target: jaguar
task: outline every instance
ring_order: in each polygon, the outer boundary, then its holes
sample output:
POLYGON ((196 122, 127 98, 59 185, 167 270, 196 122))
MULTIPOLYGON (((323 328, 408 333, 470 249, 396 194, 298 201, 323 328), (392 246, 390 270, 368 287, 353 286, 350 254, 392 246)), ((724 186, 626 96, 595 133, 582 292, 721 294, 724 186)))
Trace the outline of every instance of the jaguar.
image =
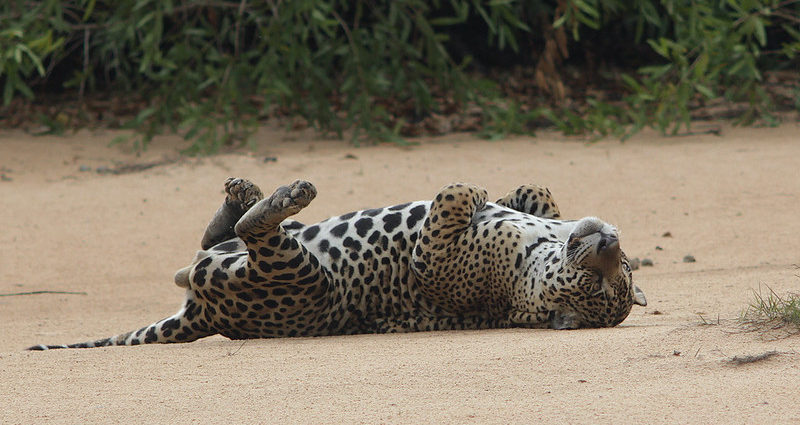
POLYGON ((224 185, 225 199, 209 224, 193 261, 174 275, 174 282, 186 292, 179 312, 142 328, 103 339, 66 345, 35 345, 30 350, 187 342, 217 334, 233 339, 344 335, 350 334, 520 327, 563 329, 616 326, 628 316, 634 304, 646 306, 645 294, 633 283, 630 263, 621 249, 617 228, 595 217, 564 221, 549 190, 536 185, 522 185, 494 202, 488 202, 487 190, 472 184, 456 183, 443 187, 431 200, 352 212, 308 225, 289 218, 307 206, 318 194, 314 185, 302 179, 278 188, 266 198, 258 186, 243 178, 228 178, 224 185))

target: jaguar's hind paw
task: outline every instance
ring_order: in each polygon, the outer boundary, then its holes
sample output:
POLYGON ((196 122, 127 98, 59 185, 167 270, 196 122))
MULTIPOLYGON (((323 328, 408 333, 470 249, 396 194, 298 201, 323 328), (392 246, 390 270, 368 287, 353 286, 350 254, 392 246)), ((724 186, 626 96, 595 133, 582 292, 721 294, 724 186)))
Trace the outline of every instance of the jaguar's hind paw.
POLYGON ((258 186, 254 184, 250 181, 245 179, 229 177, 225 183, 226 202, 230 204, 234 204, 241 208, 242 211, 246 211, 263 198, 263 194, 258 186))

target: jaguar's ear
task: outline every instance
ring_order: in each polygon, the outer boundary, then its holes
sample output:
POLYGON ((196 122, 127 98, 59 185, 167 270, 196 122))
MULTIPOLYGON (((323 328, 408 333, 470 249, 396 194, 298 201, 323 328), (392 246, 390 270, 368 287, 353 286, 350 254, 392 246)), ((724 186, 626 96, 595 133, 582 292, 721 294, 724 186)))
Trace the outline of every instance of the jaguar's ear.
POLYGON ((634 303, 638 305, 644 306, 648 305, 647 304, 646 298, 644 293, 638 286, 634 285, 633 286, 633 295, 634 303))
POLYGON ((177 271, 174 277, 174 281, 176 285, 182 288, 190 288, 189 276, 192 269, 191 265, 181 269, 177 271))

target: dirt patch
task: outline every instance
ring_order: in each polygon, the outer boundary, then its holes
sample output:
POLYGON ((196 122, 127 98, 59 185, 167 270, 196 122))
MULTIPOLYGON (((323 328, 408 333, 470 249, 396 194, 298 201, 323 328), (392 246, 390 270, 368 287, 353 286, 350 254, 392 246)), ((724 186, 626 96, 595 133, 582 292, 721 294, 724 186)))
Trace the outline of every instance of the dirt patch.
POLYGON ((458 136, 426 141, 413 148, 384 145, 355 149, 347 144, 266 130, 259 133, 260 149, 176 162, 180 138, 159 138, 140 156, 107 142, 115 135, 82 133, 68 138, 31 138, 19 132, 0 132, 0 294, 42 292, 32 296, 0 296, 0 317, 4 330, 0 348, 2 419, 4 423, 58 422, 411 423, 645 422, 718 423, 799 421, 795 397, 800 371, 796 366, 797 335, 777 339, 739 330, 736 320, 761 283, 780 293, 798 290, 799 219, 800 179, 796 178, 800 147, 796 124, 773 129, 732 129, 723 125, 721 134, 666 138, 644 133, 625 143, 607 141, 590 144, 553 135, 493 142, 458 136), (230 175, 249 177, 267 190, 301 177, 315 183, 320 194, 298 218, 310 222, 353 210, 429 198, 444 184, 459 180, 481 184, 496 198, 521 182, 548 185, 566 218, 595 215, 619 226, 623 248, 629 256, 651 260, 633 276, 650 301, 616 328, 572 331, 504 330, 240 341, 213 337, 189 344, 32 352, 21 351, 32 344, 76 342, 130 330, 175 312, 183 294, 172 282, 172 274, 192 259, 205 226, 222 199, 222 182, 230 175), (775 352, 733 368, 734 359, 775 352), (99 166, 121 172, 96 172, 99 166))

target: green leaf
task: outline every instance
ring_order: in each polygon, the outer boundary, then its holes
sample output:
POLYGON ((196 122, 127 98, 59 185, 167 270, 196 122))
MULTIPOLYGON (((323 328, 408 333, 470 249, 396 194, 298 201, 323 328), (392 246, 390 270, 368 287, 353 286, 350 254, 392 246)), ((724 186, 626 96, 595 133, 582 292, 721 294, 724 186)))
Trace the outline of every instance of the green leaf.
POLYGON ((639 68, 638 72, 645 75, 648 75, 653 78, 660 78, 663 76, 673 68, 673 64, 663 64, 665 65, 646 66, 639 68))
POLYGON ((97 0, 89 0, 88 4, 84 5, 85 9, 84 13, 82 17, 82 22, 86 22, 91 15, 95 7, 96 1, 97 0))
POLYGON ((710 99, 714 98, 716 97, 712 91, 711 89, 704 85, 698 83, 694 85, 694 86, 697 91, 706 97, 710 99))
POLYGON ((595 19, 599 19, 600 15, 598 10, 594 7, 596 6, 590 4, 584 0, 574 0, 574 2, 581 11, 595 19))
POLYGON ((16 38, 22 38, 23 36, 23 32, 21 29, 17 28, 11 28, 0 31, 0 37, 5 38, 11 39, 16 38))
POLYGON ((26 54, 29 58, 34 64, 39 74, 43 76, 46 73, 38 56, 30 50, 27 46, 21 44, 17 46, 19 50, 26 54))
POLYGON ((560 27, 566 22, 567 16, 566 14, 563 14, 553 22, 553 28, 558 28, 560 27))
POLYGON ((16 72, 7 74, 3 94, 3 102, 5 106, 9 105, 13 97, 15 85, 16 72))
POLYGON ((761 47, 765 47, 767 43, 767 39, 766 32, 763 21, 759 17, 755 16, 753 18, 755 34, 759 44, 761 47))
POLYGON ((430 24, 434 26, 451 26, 463 23, 465 21, 459 17, 439 17, 441 18, 436 18, 429 20, 430 24))
POLYGON ((628 74, 621 74, 620 77, 625 84, 632 89, 637 92, 642 91, 642 87, 641 84, 628 74))
POLYGON ((657 40, 652 39, 648 39, 647 42, 654 51, 662 57, 669 58, 669 52, 665 42, 667 39, 661 38, 657 40))

